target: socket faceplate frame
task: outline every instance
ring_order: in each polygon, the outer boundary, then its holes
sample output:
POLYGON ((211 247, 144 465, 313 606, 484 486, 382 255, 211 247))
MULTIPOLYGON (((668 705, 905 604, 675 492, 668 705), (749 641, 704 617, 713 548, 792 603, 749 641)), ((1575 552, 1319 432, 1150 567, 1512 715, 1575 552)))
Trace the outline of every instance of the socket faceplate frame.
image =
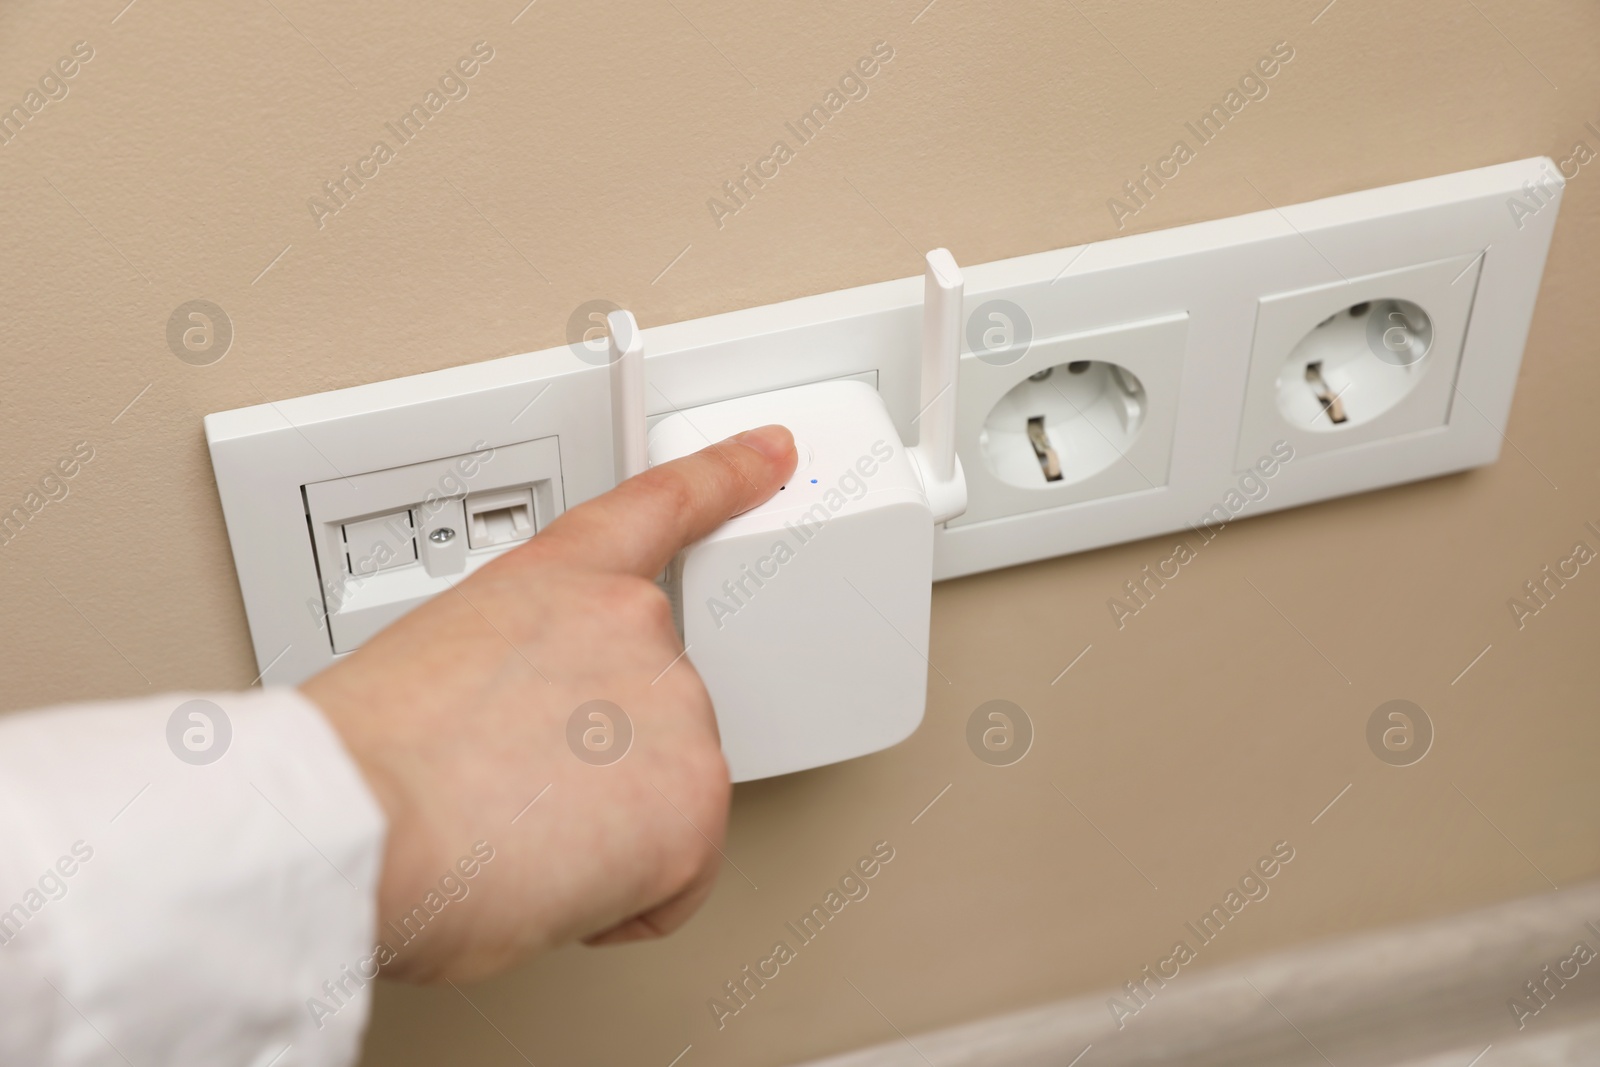
MULTIPOLYGON (((1251 507, 1252 514, 1467 469, 1496 460, 1559 206, 1560 186, 1553 163, 1534 158, 1230 218, 965 267, 964 322, 987 301, 1006 300, 1024 311, 1033 337, 1056 338, 1177 315, 1188 316, 1167 477, 1156 487, 1024 510, 936 529, 934 577, 949 578, 1184 529, 1236 488, 1236 455, 1248 406, 1276 401, 1247 390, 1260 303, 1271 296, 1464 256, 1482 258, 1455 384, 1457 397, 1443 426, 1298 457, 1279 471, 1270 497, 1251 507), (1531 214, 1509 209, 1531 182, 1546 190, 1544 207, 1531 214)), ((297 683, 334 659, 328 640, 304 602, 320 596, 301 494, 304 484, 465 453, 480 440, 502 446, 549 436, 558 437, 567 507, 579 504, 614 484, 607 368, 566 346, 207 416, 206 430, 257 658, 267 684, 297 683)), ((846 376, 872 375, 903 440, 916 439, 922 277, 915 276, 642 330, 648 370, 647 415, 657 416, 725 399, 846 376)), ((986 412, 962 415, 956 444, 966 470, 983 469, 975 438, 986 412)), ((1005 369, 964 351, 957 395, 1005 369)))

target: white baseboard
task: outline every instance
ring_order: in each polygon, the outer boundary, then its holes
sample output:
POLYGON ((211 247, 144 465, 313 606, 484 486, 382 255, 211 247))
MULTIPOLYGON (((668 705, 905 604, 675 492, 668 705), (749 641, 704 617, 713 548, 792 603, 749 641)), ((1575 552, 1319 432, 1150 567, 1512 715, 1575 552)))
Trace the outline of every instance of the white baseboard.
POLYGON ((804 1067, 1089 1067, 1142 1067, 1178 1063, 1188 1067, 1503 1067, 1575 1067, 1600 1064, 1600 958, 1551 991, 1537 1014, 1519 1019, 1507 1004, 1514 996, 1538 1006, 1524 986, 1571 957, 1578 941, 1600 954, 1600 884, 1521 900, 1439 920, 1325 942, 1195 974, 1182 970, 1119 1029, 1106 1002, 1117 990, 1066 1000, 812 1062, 804 1067))

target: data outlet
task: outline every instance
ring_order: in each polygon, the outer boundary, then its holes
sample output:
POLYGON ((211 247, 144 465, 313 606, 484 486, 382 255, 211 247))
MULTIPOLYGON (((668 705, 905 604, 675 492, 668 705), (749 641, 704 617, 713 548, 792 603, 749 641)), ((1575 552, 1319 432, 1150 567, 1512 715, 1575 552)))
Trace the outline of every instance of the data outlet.
MULTIPOLYGON (((488 549, 508 545, 531 538, 536 531, 533 487, 519 487, 514 489, 472 494, 465 499, 464 506, 469 546, 474 549, 488 549)), ((550 482, 547 478, 539 483, 542 488, 548 489, 550 482)))
MULTIPOLYGON (((343 572, 352 575, 370 574, 408 564, 417 559, 416 534, 413 524, 414 512, 409 509, 367 519, 340 524, 343 572)), ((340 560, 329 560, 336 565, 340 560)))
POLYGON ((379 629, 548 524, 561 510, 561 471, 557 438, 551 437, 409 465, 320 481, 303 486, 322 594, 306 607, 326 621, 328 644, 334 653, 351 652, 379 629))

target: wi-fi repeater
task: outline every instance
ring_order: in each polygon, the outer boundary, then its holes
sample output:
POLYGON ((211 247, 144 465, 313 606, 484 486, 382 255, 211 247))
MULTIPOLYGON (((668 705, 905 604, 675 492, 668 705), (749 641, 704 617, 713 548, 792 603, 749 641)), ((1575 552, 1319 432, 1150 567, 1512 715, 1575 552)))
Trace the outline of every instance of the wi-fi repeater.
POLYGON ((731 777, 736 782, 785 774, 862 756, 904 741, 922 721, 926 702, 934 526, 964 512, 968 493, 954 442, 963 278, 950 252, 938 248, 927 255, 921 341, 921 398, 916 445, 905 446, 878 392, 866 382, 835 379, 674 411, 647 429, 643 338, 632 313, 619 309, 608 316, 614 451, 618 481, 751 428, 777 422, 792 431, 800 460, 784 489, 683 550, 663 577, 688 656, 710 693, 731 777))

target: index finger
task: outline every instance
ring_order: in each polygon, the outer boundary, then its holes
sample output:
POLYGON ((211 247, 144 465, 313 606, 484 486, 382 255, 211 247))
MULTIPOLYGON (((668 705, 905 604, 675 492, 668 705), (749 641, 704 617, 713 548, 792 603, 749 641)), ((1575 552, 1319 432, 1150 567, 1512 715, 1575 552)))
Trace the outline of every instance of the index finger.
POLYGON ((683 547, 714 531, 723 522, 768 500, 795 470, 797 458, 792 436, 784 426, 770 425, 742 433, 628 479, 614 489, 568 511, 533 539, 533 544, 584 567, 654 578, 683 547))

